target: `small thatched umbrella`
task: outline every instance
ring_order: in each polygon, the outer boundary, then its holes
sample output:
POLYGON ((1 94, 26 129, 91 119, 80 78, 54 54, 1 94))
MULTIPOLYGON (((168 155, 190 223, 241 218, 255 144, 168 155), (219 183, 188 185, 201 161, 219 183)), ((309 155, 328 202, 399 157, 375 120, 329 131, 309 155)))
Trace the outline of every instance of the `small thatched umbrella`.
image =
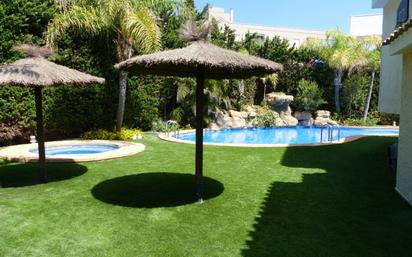
POLYGON ((198 202, 202 202, 203 174, 203 135, 204 79, 242 79, 254 76, 261 76, 274 73, 282 70, 283 66, 277 63, 256 57, 245 55, 229 50, 221 48, 209 43, 208 39, 210 32, 210 24, 205 24, 200 30, 193 21, 188 21, 181 32, 181 38, 192 41, 190 45, 184 48, 165 51, 147 55, 138 56, 127 60, 116 65, 115 68, 129 71, 136 74, 148 74, 168 76, 196 77, 196 155, 196 196, 198 202))
POLYGON ((42 89, 44 87, 57 86, 69 84, 76 85, 83 85, 91 83, 96 83, 103 84, 105 79, 89 75, 51 62, 46 59, 52 52, 49 48, 25 44, 15 48, 26 53, 29 57, 17 61, 7 65, 0 65, 0 85, 12 85, 26 87, 33 87, 35 93, 37 132, 38 150, 41 173, 41 181, 47 182, 47 172, 45 166, 45 148, 43 124, 42 89))

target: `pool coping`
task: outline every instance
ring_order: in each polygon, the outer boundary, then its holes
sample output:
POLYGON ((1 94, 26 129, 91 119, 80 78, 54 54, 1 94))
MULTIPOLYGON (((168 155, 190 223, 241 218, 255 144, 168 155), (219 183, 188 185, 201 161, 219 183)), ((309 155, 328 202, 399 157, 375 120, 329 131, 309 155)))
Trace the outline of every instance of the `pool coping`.
MULTIPOLYGON (((114 145, 118 146, 119 149, 101 153, 82 155, 57 155, 50 157, 46 157, 46 162, 51 163, 59 163, 82 162, 87 162, 105 160, 129 156, 139 153, 145 150, 145 144, 123 141, 99 140, 64 140, 62 141, 56 141, 46 142, 44 146, 54 146, 77 145, 91 144, 114 145)), ((10 146, 0 149, 0 158, 10 161, 15 161, 24 163, 33 162, 38 162, 38 154, 30 152, 31 149, 39 147, 37 143, 25 144, 10 146)))
MULTIPOLYGON (((312 144, 234 144, 216 143, 212 143, 204 142, 203 145, 213 146, 236 147, 264 148, 283 147, 315 147, 332 145, 336 145, 351 142, 357 140, 361 138, 373 136, 398 136, 398 134, 376 134, 372 135, 358 135, 347 137, 342 139, 329 142, 312 144)), ((173 137, 174 133, 163 133, 159 134, 159 138, 163 140, 171 142, 188 144, 195 145, 195 142, 178 139, 173 137)), ((379 129, 390 129, 388 128, 396 129, 400 128, 397 126, 383 126, 375 127, 377 126, 372 127, 362 126, 340 126, 340 128, 356 128, 379 129)), ((184 130, 177 132, 180 134, 190 133, 195 132, 194 128, 189 130, 184 130)), ((207 131, 211 129, 203 129, 207 131)), ((246 129, 244 128, 238 128, 241 129, 246 129)))

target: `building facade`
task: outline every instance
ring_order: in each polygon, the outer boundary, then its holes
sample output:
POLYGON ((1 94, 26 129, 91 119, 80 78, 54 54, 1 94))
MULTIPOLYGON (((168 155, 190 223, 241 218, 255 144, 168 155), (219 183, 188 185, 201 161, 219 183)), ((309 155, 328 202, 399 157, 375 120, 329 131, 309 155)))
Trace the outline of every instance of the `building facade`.
POLYGON ((351 35, 358 38, 364 38, 370 36, 377 36, 381 37, 382 35, 383 14, 366 14, 362 15, 355 15, 350 17, 350 35, 351 35))
POLYGON ((412 20, 408 17, 412 12, 412 5, 409 5, 409 0, 373 0, 371 5, 375 8, 383 8, 383 32, 382 37, 383 41, 382 52, 381 79, 379 103, 379 108, 381 112, 396 113, 400 113, 400 126, 396 186, 396 190, 408 203, 412 204, 412 159, 410 154, 412 151, 412 60, 412 20))
POLYGON ((215 18, 221 27, 222 26, 226 25, 230 28, 235 31, 236 36, 236 40, 242 40, 247 33, 257 33, 258 37, 265 38, 267 37, 272 38, 278 36, 281 38, 287 39, 291 45, 301 46, 308 38, 325 39, 327 33, 324 31, 301 29, 290 28, 276 27, 261 25, 246 24, 236 23, 234 20, 234 11, 231 9, 228 13, 222 8, 209 8, 207 15, 209 20, 215 18))

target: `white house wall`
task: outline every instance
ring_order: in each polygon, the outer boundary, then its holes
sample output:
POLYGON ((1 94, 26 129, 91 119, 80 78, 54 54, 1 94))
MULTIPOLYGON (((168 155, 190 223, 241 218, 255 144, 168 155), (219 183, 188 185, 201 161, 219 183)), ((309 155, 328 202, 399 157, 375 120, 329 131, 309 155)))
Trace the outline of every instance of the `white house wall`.
MULTIPOLYGON (((403 63, 401 55, 390 56, 389 46, 382 46, 382 62, 381 67, 379 97, 379 111, 381 112, 399 114, 400 112, 401 87, 402 77, 402 67, 403 63)), ((384 8, 384 12, 383 29, 382 38, 385 39, 394 31, 396 23, 396 15, 400 0, 391 0, 384 8)))
POLYGON ((365 37, 373 35, 380 36, 382 35, 383 14, 368 14, 366 15, 361 15, 351 16, 350 23, 350 35, 357 37, 365 37))
POLYGON ((302 29, 286 28, 261 25, 245 24, 238 23, 234 22, 234 11, 230 9, 229 13, 225 13, 224 8, 209 8, 208 13, 209 20, 215 18, 219 23, 222 28, 225 24, 226 25, 235 31, 236 36, 236 40, 242 40, 247 33, 256 33, 263 38, 267 37, 272 38, 276 36, 287 39, 291 45, 296 44, 294 45, 298 46, 302 45, 308 38, 326 39, 326 32, 322 31, 302 29))
POLYGON ((412 204, 412 160, 411 156, 412 146, 412 138, 411 134, 412 128, 412 103, 411 99, 412 95, 412 73, 410 72, 412 69, 412 52, 408 52, 403 54, 404 63, 403 70, 404 77, 402 85, 402 98, 401 100, 402 110, 400 118, 400 122, 401 122, 399 139, 398 158, 397 178, 396 189, 408 202, 412 204))
POLYGON ((236 38, 238 40, 242 40, 247 33, 256 33, 263 37, 267 37, 272 38, 278 36, 289 40, 290 44, 294 44, 298 46, 302 45, 308 38, 312 38, 325 39, 326 35, 325 31, 305 30, 273 27, 257 25, 243 24, 232 23, 232 24, 229 23, 225 25, 228 25, 231 29, 235 30, 236 38))

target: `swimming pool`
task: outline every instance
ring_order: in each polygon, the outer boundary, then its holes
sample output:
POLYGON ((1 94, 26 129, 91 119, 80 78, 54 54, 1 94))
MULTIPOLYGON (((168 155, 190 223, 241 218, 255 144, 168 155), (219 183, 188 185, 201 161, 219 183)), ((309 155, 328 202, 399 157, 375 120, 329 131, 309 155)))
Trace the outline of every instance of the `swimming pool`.
MULTIPOLYGON (((348 127, 321 128, 317 127, 304 127, 298 126, 296 127, 255 128, 235 129, 226 129, 217 131, 209 130, 204 130, 204 143, 235 145, 292 145, 309 145, 330 143, 339 142, 355 136, 378 135, 398 135, 399 131, 397 128, 370 128, 348 127)), ((181 133, 175 138, 180 141, 191 142, 195 142, 195 132, 189 132, 187 133, 181 133)))
MULTIPOLYGON (((67 155, 82 155, 102 153, 119 149, 120 148, 118 145, 110 144, 82 144, 84 145, 77 144, 73 144, 75 145, 54 146, 50 146, 46 147, 45 152, 46 152, 46 156, 67 155)), ((35 148, 30 150, 31 153, 38 154, 38 150, 39 149, 35 148)))

